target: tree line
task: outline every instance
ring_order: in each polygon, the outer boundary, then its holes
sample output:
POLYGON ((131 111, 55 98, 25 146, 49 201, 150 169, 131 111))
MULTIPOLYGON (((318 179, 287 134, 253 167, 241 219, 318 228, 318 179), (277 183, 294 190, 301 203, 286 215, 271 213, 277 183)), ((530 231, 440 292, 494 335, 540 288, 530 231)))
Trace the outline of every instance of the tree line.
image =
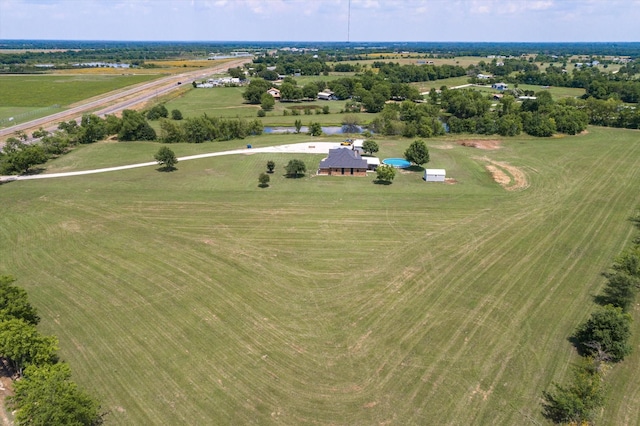
MULTIPOLYGON (((596 413, 605 403, 605 391, 604 380, 608 365, 620 362, 631 353, 632 347, 630 342, 632 317, 630 312, 640 289, 640 237, 636 237, 630 246, 617 257, 612 265, 603 275, 606 279, 606 284, 603 290, 594 300, 601 306, 589 318, 578 326, 570 339, 582 358, 573 368, 571 381, 566 386, 553 382, 551 390, 543 391, 543 415, 555 423, 572 424, 591 424, 596 413)), ((640 211, 630 220, 640 229, 640 211)))
POLYGON ((225 141, 235 139, 243 139, 248 136, 261 134, 264 128, 259 120, 229 119, 208 116, 206 113, 199 117, 184 118, 179 110, 171 110, 171 116, 164 105, 157 105, 146 111, 124 110, 121 118, 111 114, 102 118, 94 114, 84 114, 79 123, 75 120, 59 123, 57 131, 49 132, 41 128, 30 135, 35 139, 39 139, 40 143, 27 143, 29 136, 23 132, 19 132, 14 136, 8 138, 0 154, 0 174, 6 175, 32 172, 34 167, 68 152, 72 147, 83 144, 88 144, 114 136, 120 141, 158 141, 168 143, 201 143, 207 141, 225 141), (159 135, 149 123, 149 120, 159 120, 159 135))
POLYGON ((29 303, 26 291, 14 284, 15 278, 8 276, 0 276, 0 353, 4 366, 13 379, 14 395, 8 398, 9 406, 16 411, 15 420, 18 425, 85 425, 90 426, 102 424, 104 415, 100 410, 100 404, 96 399, 81 389, 71 379, 71 368, 58 358, 58 339, 54 336, 43 335, 36 329, 40 319, 35 308, 29 303))

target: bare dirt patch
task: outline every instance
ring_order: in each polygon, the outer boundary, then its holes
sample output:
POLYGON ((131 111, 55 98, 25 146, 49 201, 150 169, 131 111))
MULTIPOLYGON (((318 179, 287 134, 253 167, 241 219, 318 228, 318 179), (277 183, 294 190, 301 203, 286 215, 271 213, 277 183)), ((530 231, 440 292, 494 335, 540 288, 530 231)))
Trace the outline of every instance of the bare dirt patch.
POLYGON ((463 146, 476 148, 486 150, 496 150, 501 148, 501 141, 497 140, 462 140, 457 142, 463 146))
POLYGON ((505 162, 500 162, 492 160, 486 157, 478 159, 489 164, 484 165, 491 174, 493 179, 505 189, 511 191, 521 190, 526 188, 530 185, 524 172, 518 168, 505 162))
POLYGON ((432 148, 446 150, 453 149, 454 147, 454 145, 447 143, 439 145, 434 145, 429 148, 432 148))
POLYGON ((7 414, 6 398, 12 395, 13 383, 10 377, 7 376, 5 371, 0 377, 0 424, 9 426, 13 425, 7 414))
POLYGON ((491 174, 494 180, 502 186, 507 188, 511 182, 511 178, 502 170, 491 164, 485 166, 486 168, 491 174))

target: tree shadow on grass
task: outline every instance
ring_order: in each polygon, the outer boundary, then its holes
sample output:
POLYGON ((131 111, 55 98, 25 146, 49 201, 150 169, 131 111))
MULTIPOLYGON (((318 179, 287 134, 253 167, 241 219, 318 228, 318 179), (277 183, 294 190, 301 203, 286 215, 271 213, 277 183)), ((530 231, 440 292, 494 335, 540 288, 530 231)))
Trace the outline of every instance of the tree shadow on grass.
POLYGON ((293 175, 285 174, 284 177, 288 179, 299 179, 305 177, 305 174, 301 174, 293 175))
POLYGON ((404 169, 405 170, 412 172, 424 172, 425 168, 421 166, 416 165, 412 165, 404 169))
POLYGON ((172 166, 173 167, 164 166, 156 169, 157 171, 162 172, 172 172, 177 170, 177 168, 172 166))
POLYGON ((26 176, 37 175, 42 173, 47 169, 43 167, 31 167, 26 171, 20 174, 23 176, 26 176))
POLYGON ((377 185, 382 185, 387 186, 392 184, 392 181, 380 180, 376 179, 371 182, 377 185))
POLYGON ((268 187, 271 186, 267 183, 261 183, 257 185, 259 186, 258 187, 263 189, 268 187))

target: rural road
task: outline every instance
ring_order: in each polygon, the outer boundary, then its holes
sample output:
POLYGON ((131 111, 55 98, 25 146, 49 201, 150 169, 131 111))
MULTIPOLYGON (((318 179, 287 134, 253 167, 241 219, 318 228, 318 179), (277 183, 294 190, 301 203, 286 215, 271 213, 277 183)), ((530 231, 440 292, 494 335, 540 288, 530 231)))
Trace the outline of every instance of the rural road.
MULTIPOLYGON (((328 154, 330 149, 341 147, 340 142, 313 142, 308 142, 275 146, 269 147, 240 149, 213 153, 200 154, 182 157, 177 158, 179 162, 185 161, 219 156, 243 154, 249 155, 259 153, 301 153, 328 154)), ((0 182, 7 182, 25 180, 46 179, 77 176, 117 171, 143 167, 156 166, 159 164, 155 161, 114 167, 72 172, 17 176, 0 176, 0 182)))
POLYGON ((59 122, 74 119, 79 120, 84 113, 91 112, 100 116, 111 114, 142 104, 158 96, 180 88, 179 82, 183 84, 190 84, 193 80, 202 78, 211 74, 223 72, 230 68, 241 66, 249 60, 246 58, 227 62, 211 67, 160 78, 153 81, 125 89, 105 94, 96 99, 94 98, 84 102, 79 105, 61 112, 27 122, 8 127, 0 130, 0 139, 19 131, 31 131, 42 127, 49 131, 56 130, 59 122))

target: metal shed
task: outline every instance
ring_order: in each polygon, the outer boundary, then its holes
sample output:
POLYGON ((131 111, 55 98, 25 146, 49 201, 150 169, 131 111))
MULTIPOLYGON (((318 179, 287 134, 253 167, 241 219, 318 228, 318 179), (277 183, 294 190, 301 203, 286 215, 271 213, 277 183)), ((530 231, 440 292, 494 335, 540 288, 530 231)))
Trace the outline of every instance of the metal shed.
POLYGON ((427 182, 445 182, 446 175, 446 171, 443 169, 425 169, 424 175, 423 179, 427 182))

